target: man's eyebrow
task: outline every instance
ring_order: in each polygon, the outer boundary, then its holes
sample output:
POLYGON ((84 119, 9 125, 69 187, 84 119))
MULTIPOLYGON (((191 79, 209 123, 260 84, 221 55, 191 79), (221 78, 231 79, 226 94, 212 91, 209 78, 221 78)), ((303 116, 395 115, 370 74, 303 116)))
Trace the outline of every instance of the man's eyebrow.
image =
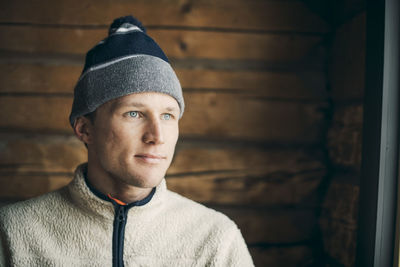
POLYGON ((137 102, 121 102, 123 103, 117 102, 116 105, 118 107, 132 106, 135 107, 145 107, 145 105, 141 103, 137 102))
MULTIPOLYGON (((145 107, 147 106, 139 102, 123 102, 115 101, 112 105, 111 109, 114 111, 119 108, 124 107, 136 107, 140 108, 145 107)), ((166 111, 171 112, 179 112, 179 109, 175 107, 171 106, 169 106, 165 108, 166 111)))
POLYGON ((167 107, 166 110, 172 112, 178 112, 178 109, 175 107, 167 107))
POLYGON ((135 102, 128 102, 114 101, 111 106, 111 112, 113 112, 119 108, 124 107, 143 107, 145 106, 141 103, 135 102))

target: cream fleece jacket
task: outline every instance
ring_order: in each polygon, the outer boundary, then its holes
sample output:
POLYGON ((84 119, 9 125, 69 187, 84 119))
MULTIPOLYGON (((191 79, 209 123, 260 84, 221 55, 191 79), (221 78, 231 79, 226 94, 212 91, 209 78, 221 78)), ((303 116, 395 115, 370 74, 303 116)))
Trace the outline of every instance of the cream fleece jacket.
MULTIPOLYGON (((77 168, 73 181, 67 186, 57 191, 32 199, 7 206, 0 210, 0 266, 75 266, 112 266, 112 247, 114 208, 113 203, 101 199, 94 195, 85 182, 83 171, 86 165, 82 165, 77 168)), ((240 231, 234 223, 224 215, 166 189, 166 183, 164 179, 158 186, 150 202, 142 206, 132 207, 128 213, 125 231, 123 260, 126 267, 133 266, 253 266, 252 260, 240 231)))

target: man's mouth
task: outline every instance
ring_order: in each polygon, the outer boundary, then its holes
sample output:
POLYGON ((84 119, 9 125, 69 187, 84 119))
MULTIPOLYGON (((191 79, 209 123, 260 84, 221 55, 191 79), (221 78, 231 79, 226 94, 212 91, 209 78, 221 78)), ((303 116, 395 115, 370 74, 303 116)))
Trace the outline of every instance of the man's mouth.
POLYGON ((166 156, 159 154, 151 154, 146 153, 142 154, 136 154, 135 157, 136 158, 146 163, 152 164, 156 164, 161 162, 166 159, 166 156))

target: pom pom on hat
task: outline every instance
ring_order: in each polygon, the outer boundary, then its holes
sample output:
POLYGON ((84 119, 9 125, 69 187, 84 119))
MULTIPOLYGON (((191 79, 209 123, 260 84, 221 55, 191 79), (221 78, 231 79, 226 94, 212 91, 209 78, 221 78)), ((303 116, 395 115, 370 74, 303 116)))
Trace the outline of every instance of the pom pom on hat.
POLYGON ((146 29, 145 28, 140 21, 132 16, 129 15, 129 16, 122 17, 115 19, 111 25, 110 25, 108 33, 110 35, 116 32, 118 29, 123 28, 128 29, 133 26, 135 26, 145 33, 146 33, 146 29))

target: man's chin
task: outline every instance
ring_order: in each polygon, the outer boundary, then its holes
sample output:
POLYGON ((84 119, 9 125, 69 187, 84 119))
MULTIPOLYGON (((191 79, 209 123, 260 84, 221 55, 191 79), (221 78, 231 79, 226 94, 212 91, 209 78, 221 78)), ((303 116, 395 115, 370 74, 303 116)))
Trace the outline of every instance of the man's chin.
POLYGON ((149 176, 145 177, 132 177, 129 179, 124 181, 128 184, 139 188, 151 188, 155 187, 159 185, 163 179, 164 176, 160 177, 160 176, 153 177, 149 176))

